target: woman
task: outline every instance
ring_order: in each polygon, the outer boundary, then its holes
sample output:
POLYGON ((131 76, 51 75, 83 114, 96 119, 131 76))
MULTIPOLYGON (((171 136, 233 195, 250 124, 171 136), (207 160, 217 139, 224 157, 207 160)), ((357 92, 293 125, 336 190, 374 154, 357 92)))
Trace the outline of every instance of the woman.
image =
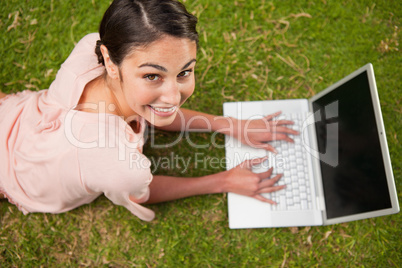
POLYGON ((262 119, 249 122, 228 118, 219 117, 180 108, 193 92, 195 85, 194 72, 198 42, 196 27, 197 19, 187 11, 180 2, 168 0, 115 0, 105 13, 100 26, 99 34, 89 34, 82 39, 62 66, 49 89, 38 92, 25 91, 14 95, 0 95, 0 151, 1 157, 0 176, 0 191, 24 213, 33 212, 61 213, 92 201, 103 193, 115 204, 124 206, 141 219, 152 220, 155 213, 139 204, 162 202, 200 194, 230 192, 246 195, 274 204, 272 200, 266 199, 259 194, 283 189, 285 186, 274 186, 281 176, 270 177, 273 169, 257 175, 250 170, 253 164, 261 163, 264 159, 247 160, 234 169, 216 174, 197 178, 185 178, 151 175, 150 162, 142 153, 143 137, 147 123, 164 130, 177 131, 200 129, 231 135, 247 144, 275 151, 266 141, 277 140, 293 141, 288 135, 298 133, 285 126, 292 121, 274 121, 275 114, 262 119))

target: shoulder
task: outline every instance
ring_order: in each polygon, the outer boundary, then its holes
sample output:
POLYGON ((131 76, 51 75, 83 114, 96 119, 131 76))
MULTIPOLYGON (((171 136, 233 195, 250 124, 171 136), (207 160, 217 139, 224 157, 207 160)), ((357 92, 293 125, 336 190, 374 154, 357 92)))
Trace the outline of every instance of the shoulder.
POLYGON ((99 65, 97 61, 97 57, 95 51, 96 43, 99 38, 99 33, 92 33, 85 36, 78 42, 69 56, 66 60, 62 65, 62 68, 68 69, 77 74, 79 74, 83 71, 86 71, 98 67, 99 65))
POLYGON ((95 52, 96 42, 99 38, 99 34, 93 33, 85 36, 78 42, 69 56, 62 65, 50 87, 49 90, 52 96, 57 99, 60 104, 69 108, 77 104, 84 88, 87 83, 99 76, 104 72, 104 66, 98 63, 98 58, 95 52))
POLYGON ((75 52, 79 51, 83 49, 86 50, 87 47, 93 48, 94 51, 96 44, 96 43, 100 38, 99 34, 97 33, 91 33, 86 35, 75 45, 73 52, 75 52))
POLYGON ((85 35, 77 44, 77 45, 81 43, 86 43, 93 44, 100 39, 99 33, 92 33, 85 35))

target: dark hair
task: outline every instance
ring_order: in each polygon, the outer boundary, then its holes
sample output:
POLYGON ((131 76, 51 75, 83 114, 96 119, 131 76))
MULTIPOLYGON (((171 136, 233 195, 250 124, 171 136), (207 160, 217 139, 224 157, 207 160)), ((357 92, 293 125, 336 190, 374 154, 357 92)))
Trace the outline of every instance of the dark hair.
POLYGON ((187 38, 196 42, 198 47, 198 34, 196 30, 197 18, 189 13, 183 4, 175 0, 114 0, 103 16, 99 29, 100 39, 97 43, 95 51, 98 57, 98 62, 104 64, 104 60, 100 50, 102 44, 106 46, 111 59, 116 65, 120 65, 124 58, 131 52, 132 48, 139 46, 145 46, 159 39, 165 35, 168 35, 180 38, 187 38))

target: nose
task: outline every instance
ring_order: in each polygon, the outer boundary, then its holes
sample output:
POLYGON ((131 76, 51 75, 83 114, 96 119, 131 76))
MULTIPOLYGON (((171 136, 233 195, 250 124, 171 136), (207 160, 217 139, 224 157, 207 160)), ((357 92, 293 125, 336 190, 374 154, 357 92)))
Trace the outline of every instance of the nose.
POLYGON ((164 88, 162 90, 162 94, 160 98, 160 99, 163 103, 175 105, 179 105, 181 99, 180 86, 176 81, 172 81, 167 83, 166 83, 164 88))

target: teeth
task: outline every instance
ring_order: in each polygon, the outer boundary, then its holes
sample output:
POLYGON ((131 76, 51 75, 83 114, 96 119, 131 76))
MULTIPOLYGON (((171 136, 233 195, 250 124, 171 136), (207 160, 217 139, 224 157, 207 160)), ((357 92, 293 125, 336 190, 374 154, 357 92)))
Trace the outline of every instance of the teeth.
POLYGON ((159 112, 165 112, 165 113, 173 111, 177 108, 175 106, 170 108, 165 109, 167 108, 162 108, 152 107, 153 109, 159 112))

